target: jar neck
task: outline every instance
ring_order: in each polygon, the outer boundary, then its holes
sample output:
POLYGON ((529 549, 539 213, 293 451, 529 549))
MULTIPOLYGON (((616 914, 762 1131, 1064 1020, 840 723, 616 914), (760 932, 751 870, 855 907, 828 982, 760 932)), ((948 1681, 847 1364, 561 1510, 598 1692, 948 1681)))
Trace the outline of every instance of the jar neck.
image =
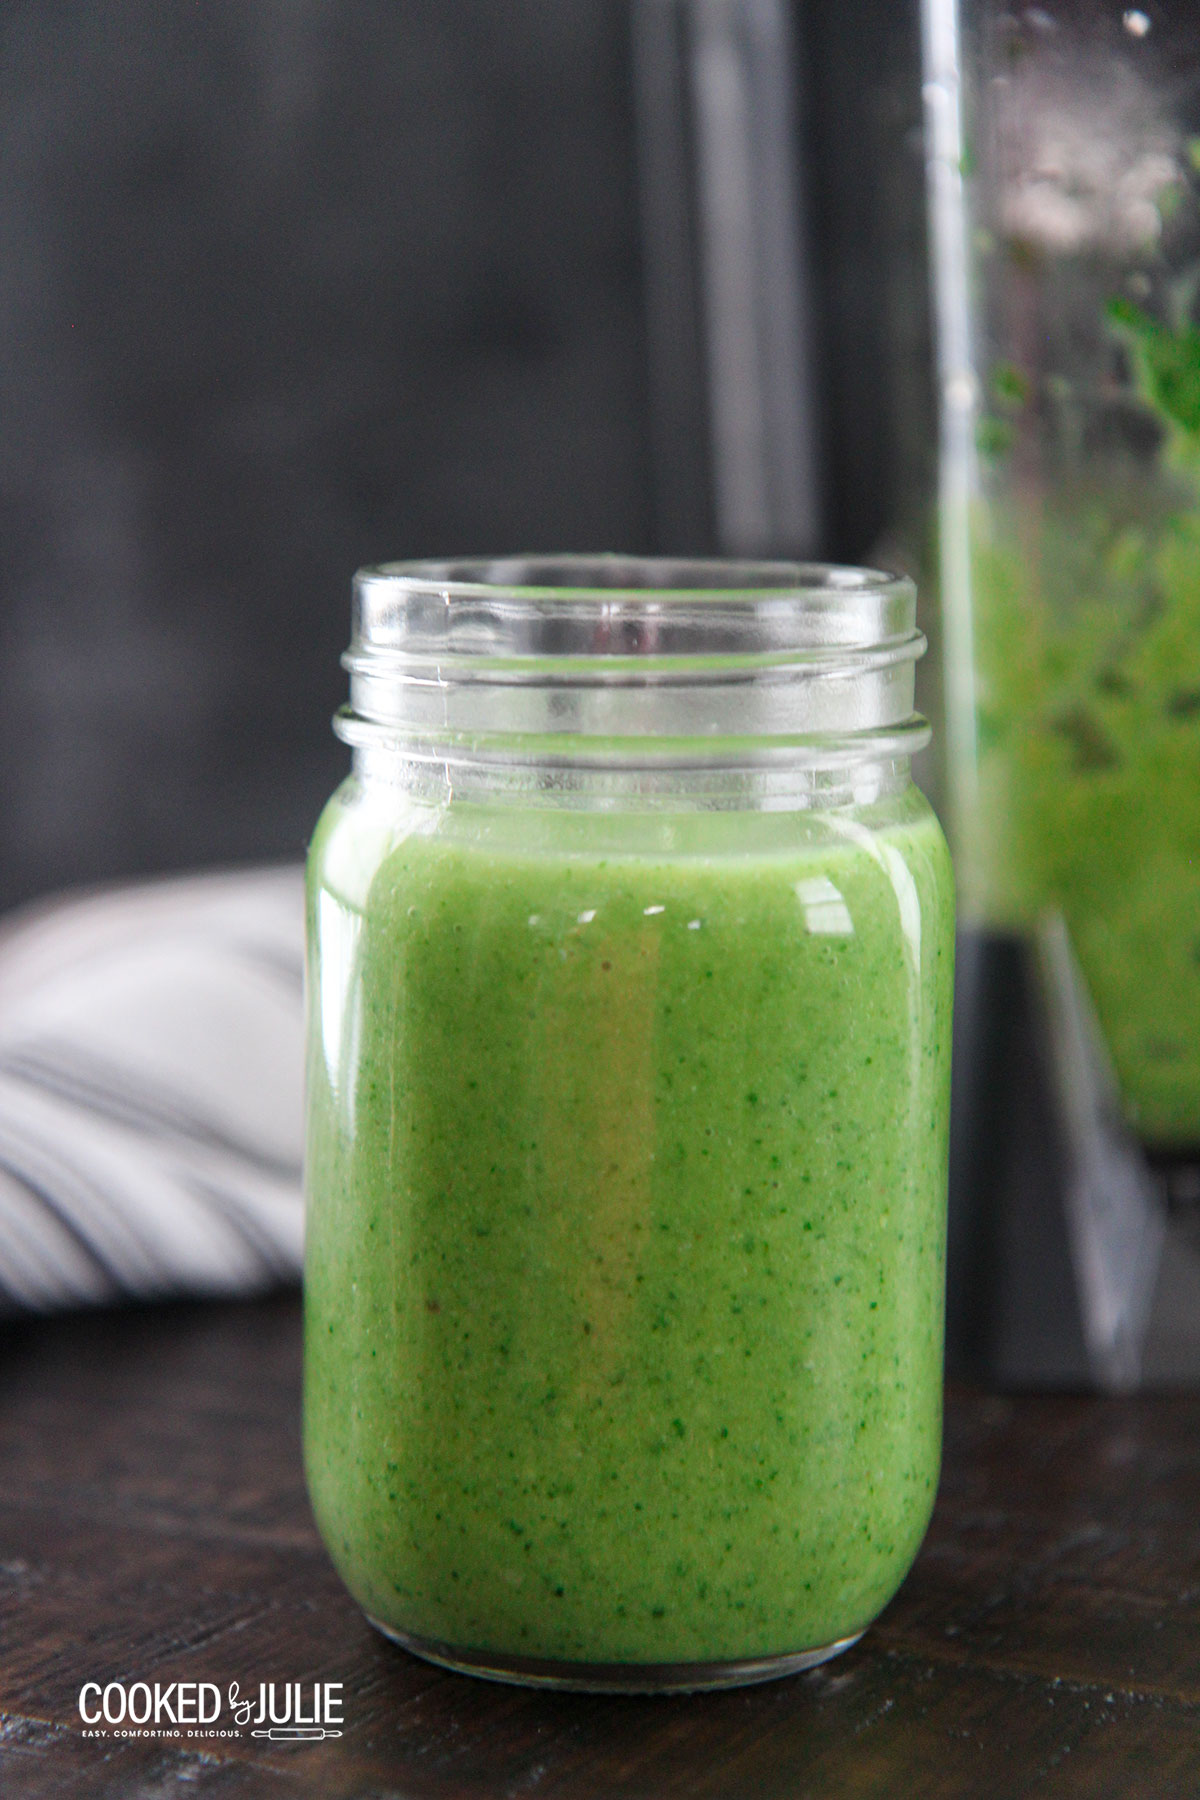
POLYGON ((356 581, 350 704, 335 721, 364 780, 400 782, 415 792, 578 808, 656 809, 690 807, 771 810, 865 803, 904 787, 910 756, 928 740, 927 726, 913 711, 914 661, 924 650, 911 583, 879 572, 797 564, 691 563, 665 559, 531 558, 502 563, 402 564, 361 571, 356 581))
POLYGON ((863 759, 832 766, 790 763, 785 759, 752 767, 699 764, 651 768, 609 765, 591 766, 576 757, 554 765, 517 759, 437 758, 410 755, 397 746, 361 745, 354 750, 354 774, 366 788, 397 787, 413 798, 440 806, 455 801, 473 804, 606 812, 801 811, 867 806, 904 792, 912 783, 908 755, 863 759))

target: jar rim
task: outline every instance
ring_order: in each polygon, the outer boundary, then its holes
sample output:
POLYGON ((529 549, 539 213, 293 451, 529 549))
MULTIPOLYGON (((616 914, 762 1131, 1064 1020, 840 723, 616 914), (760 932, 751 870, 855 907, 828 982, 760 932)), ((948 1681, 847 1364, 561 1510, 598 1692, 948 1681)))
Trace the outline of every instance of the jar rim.
POLYGON ((348 667, 364 656, 374 659, 434 657, 458 669, 589 663, 615 673, 614 664, 628 662, 638 677, 648 676, 651 662, 669 667, 704 659, 819 662, 848 652, 918 656, 925 645, 915 627, 915 587, 907 577, 868 568, 819 563, 604 555, 529 556, 384 563, 361 569, 355 578, 353 635, 348 667))
POLYGON ((673 605, 708 602, 741 603, 749 606, 835 596, 911 594, 914 583, 903 575, 866 566, 774 559, 732 559, 713 557, 634 556, 615 553, 527 554, 514 556, 390 561, 365 566, 358 572, 357 583, 417 594, 434 590, 448 598, 611 604, 619 600, 673 605))

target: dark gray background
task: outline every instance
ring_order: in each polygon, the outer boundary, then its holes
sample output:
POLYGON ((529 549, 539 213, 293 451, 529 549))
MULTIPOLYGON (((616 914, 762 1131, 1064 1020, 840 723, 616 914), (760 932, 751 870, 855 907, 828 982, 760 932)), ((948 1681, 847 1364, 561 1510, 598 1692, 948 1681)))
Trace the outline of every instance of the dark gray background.
MULTIPOLYGON (((0 905, 70 883, 207 862, 297 855, 346 762, 327 725, 342 692, 350 574, 379 557, 532 549, 708 549, 659 542, 654 512, 627 0, 103 0, 8 0, 0 20, 0 905)), ((915 5, 872 0, 833 7, 800 6, 801 102, 818 307, 827 555, 864 556, 887 526, 924 391, 915 5), (896 415, 895 367, 920 372, 896 415)))

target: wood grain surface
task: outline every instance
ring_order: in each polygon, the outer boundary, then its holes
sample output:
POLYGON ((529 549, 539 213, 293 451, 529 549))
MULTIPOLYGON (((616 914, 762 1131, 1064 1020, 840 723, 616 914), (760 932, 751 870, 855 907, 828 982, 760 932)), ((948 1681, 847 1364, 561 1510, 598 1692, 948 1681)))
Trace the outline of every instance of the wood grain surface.
POLYGON ((1200 1394, 1112 1401, 950 1395, 943 1483, 935 1521, 916 1567, 896 1600, 855 1651, 820 1670, 754 1689, 688 1698, 616 1699, 535 1694, 442 1673, 387 1645, 364 1622, 326 1561, 308 1511, 299 1459, 299 1306, 290 1298, 249 1305, 152 1309, 9 1327, 0 1341, 0 1794, 7 1800, 167 1800, 174 1795, 382 1800, 852 1800, 1014 1800, 1027 1795, 1112 1800, 1188 1800, 1200 1794, 1200 1394), (238 1681, 244 1692, 262 1680, 345 1683, 345 1736, 293 1747, 241 1737, 217 1742, 90 1740, 80 1735, 79 1688, 88 1681, 238 1681))

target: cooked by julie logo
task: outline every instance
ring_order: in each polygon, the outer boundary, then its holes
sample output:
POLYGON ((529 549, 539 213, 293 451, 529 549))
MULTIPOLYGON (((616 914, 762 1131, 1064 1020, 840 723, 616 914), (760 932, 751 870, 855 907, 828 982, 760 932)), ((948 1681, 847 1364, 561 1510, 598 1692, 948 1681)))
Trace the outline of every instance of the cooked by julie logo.
POLYGON ((213 1738, 251 1736, 279 1742, 311 1742, 342 1736, 342 1683, 263 1682, 243 1693, 239 1682, 231 1681, 225 1694, 215 1682, 130 1683, 88 1681, 80 1689, 78 1708, 86 1737, 162 1737, 213 1738))

